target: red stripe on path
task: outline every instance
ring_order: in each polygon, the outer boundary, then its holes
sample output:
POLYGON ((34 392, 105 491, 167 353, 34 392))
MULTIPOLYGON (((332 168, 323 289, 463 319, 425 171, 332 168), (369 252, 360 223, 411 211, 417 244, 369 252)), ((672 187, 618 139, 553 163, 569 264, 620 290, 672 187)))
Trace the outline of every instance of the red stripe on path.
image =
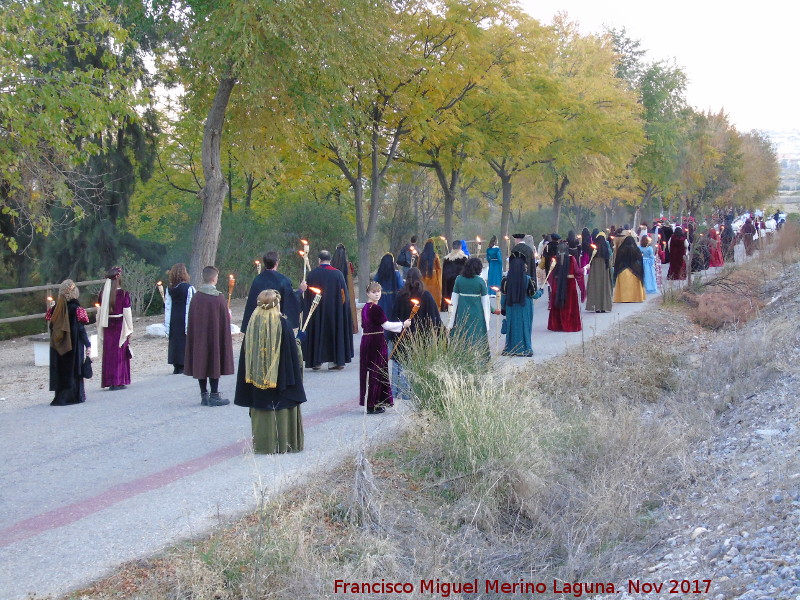
MULTIPOLYGON (((97 495, 41 514, 16 523, 0 531, 0 548, 31 538, 44 532, 66 526, 130 498, 160 488, 242 454, 250 447, 250 439, 244 439, 204 455, 137 479, 116 485, 97 495)), ((319 411, 308 417, 304 417, 304 428, 312 427, 330 420, 357 406, 356 400, 350 400, 319 411)))

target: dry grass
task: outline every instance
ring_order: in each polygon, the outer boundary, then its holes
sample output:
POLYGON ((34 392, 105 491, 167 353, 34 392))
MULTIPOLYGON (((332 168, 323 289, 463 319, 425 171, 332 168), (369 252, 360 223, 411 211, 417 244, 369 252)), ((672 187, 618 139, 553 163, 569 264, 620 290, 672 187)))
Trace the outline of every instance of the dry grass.
MULTIPOLYGON (((425 367, 410 375, 417 409, 408 432, 370 457, 361 489, 354 500, 352 463, 307 483, 303 489, 264 504, 261 510, 206 539, 190 543, 156 559, 127 565, 119 574, 74 597, 101 599, 121 598, 186 599, 215 598, 378 598, 382 595, 333 594, 333 581, 411 581, 438 577, 447 582, 478 578, 517 579, 609 580, 625 569, 625 557, 638 553, 661 505, 680 501, 706 467, 689 459, 692 445, 715 434, 715 414, 740 401, 782 370, 796 371, 795 349, 800 347, 800 306, 788 290, 800 284, 797 264, 784 290, 743 328, 737 322, 717 332, 696 326, 688 308, 653 311, 625 322, 625 332, 590 343, 585 354, 571 353, 504 383, 493 378, 464 347, 441 342, 435 353, 421 354, 425 367), (375 509, 380 516, 369 528, 351 514, 353 505, 375 509)), ((769 276, 760 285, 775 286, 769 276)), ((404 598, 431 597, 415 593, 404 598)))

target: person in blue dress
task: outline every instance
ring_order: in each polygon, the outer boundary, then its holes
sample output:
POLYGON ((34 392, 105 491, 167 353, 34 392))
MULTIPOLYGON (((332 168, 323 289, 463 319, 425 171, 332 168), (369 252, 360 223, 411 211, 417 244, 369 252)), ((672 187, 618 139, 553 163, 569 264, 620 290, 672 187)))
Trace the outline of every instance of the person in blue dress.
POLYGON ((642 235, 640 242, 640 249, 642 254, 644 275, 643 280, 646 294, 653 294, 658 292, 657 285, 655 265, 655 253, 654 249, 650 243, 650 238, 646 235, 642 235))
POLYGON ((382 293, 378 305, 382 308, 385 315, 392 315, 394 311, 394 306, 397 293, 403 286, 403 279, 396 267, 393 254, 387 252, 382 258, 377 271, 373 279, 381 285, 382 293))
POLYGON ((502 355, 507 356, 516 356, 529 357, 533 356, 531 337, 533 316, 534 312, 533 300, 540 298, 544 290, 537 290, 536 281, 528 275, 524 256, 512 254, 509 260, 509 269, 501 284, 502 297, 501 302, 501 312, 506 318, 506 343, 502 355))
POLYGON ((502 281, 502 256, 501 251, 497 243, 497 237, 492 235, 486 254, 488 265, 488 279, 489 295, 493 297, 497 294, 493 288, 499 288, 502 281))
POLYGON ((469 252, 466 240, 460 240, 461 244, 461 249, 464 254, 468 257, 470 256, 470 252, 469 252))

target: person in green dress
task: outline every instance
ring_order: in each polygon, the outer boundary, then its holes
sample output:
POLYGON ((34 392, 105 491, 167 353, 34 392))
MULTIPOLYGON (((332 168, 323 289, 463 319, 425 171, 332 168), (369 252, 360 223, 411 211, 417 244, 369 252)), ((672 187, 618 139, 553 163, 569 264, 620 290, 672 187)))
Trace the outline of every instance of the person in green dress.
POLYGON ((501 354, 508 356, 516 356, 529 357, 533 356, 531 337, 533 316, 534 312, 533 300, 540 298, 544 290, 537 290, 536 281, 527 274, 525 257, 512 253, 509 262, 509 270, 501 285, 501 312, 506 318, 506 344, 501 354))
POLYGON ((487 361, 490 356, 488 333, 490 318, 490 303, 486 281, 480 276, 482 271, 482 263, 480 259, 472 257, 465 264, 461 274, 456 278, 451 299, 451 307, 448 328, 457 335, 462 335, 484 355, 487 361))

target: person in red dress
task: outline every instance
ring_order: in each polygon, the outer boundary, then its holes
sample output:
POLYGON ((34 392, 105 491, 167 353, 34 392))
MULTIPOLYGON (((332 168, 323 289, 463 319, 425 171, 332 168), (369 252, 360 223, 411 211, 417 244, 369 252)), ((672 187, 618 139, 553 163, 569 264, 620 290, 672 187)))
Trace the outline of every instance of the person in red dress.
POLYGON ((548 323, 548 330, 554 331, 573 332, 581 331, 582 327, 580 314, 581 308, 580 303, 585 301, 586 295, 583 272, 574 256, 570 255, 566 241, 559 241, 556 262, 547 279, 551 288, 551 305, 548 323), (580 289, 580 300, 577 294, 580 289))
POLYGON ((709 265, 711 267, 720 267, 724 265, 724 261, 720 239, 717 230, 712 227, 709 231, 709 237, 711 241, 711 253, 709 265))
POLYGON ((689 244, 682 228, 678 226, 668 241, 667 250, 670 258, 669 262, 670 266, 667 276, 667 280, 685 280, 687 277, 687 273, 685 257, 688 252, 689 244))

